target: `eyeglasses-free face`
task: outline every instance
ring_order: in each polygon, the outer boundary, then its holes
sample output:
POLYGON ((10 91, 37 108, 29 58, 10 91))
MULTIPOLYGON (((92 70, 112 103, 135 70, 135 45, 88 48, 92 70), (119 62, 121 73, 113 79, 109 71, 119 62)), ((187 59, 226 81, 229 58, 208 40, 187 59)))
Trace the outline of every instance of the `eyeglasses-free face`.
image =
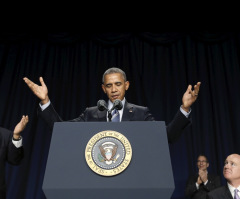
POLYGON ((236 154, 233 154, 228 156, 224 163, 223 174, 224 176, 230 183, 239 182, 240 178, 240 155, 236 154))

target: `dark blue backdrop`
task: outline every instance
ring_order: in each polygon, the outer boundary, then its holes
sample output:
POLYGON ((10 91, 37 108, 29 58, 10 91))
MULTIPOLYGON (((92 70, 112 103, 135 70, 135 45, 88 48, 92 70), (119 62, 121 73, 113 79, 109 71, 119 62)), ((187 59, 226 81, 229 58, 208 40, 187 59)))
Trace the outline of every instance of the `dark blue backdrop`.
POLYGON ((130 84, 130 88, 127 93, 126 97, 129 102, 149 107, 156 120, 163 120, 169 123, 181 105, 182 96, 189 84, 194 84, 198 81, 202 82, 198 99, 192 108, 192 126, 188 128, 178 142, 169 145, 176 188, 171 199, 183 199, 186 180, 189 174, 196 171, 196 158, 199 153, 205 153, 210 161, 209 171, 219 174, 224 185, 222 173, 224 159, 231 153, 239 153, 240 145, 240 107, 239 103, 240 99, 239 88, 240 84, 239 49, 239 32, 203 32, 151 32, 91 33, 41 33, 35 34, 21 33, 0 33, 0 89, 1 93, 0 114, 0 126, 7 128, 12 130, 23 114, 29 114, 30 122, 23 133, 25 152, 25 157, 20 166, 15 167, 8 165, 7 169, 8 199, 44 199, 45 197, 41 190, 51 137, 50 132, 44 123, 37 116, 36 111, 39 101, 21 79, 26 76, 38 84, 38 78, 42 75, 48 88, 50 98, 60 116, 66 121, 77 117, 87 106, 95 106, 99 99, 106 99, 101 89, 101 82, 102 74, 108 67, 119 67, 126 71, 130 84))

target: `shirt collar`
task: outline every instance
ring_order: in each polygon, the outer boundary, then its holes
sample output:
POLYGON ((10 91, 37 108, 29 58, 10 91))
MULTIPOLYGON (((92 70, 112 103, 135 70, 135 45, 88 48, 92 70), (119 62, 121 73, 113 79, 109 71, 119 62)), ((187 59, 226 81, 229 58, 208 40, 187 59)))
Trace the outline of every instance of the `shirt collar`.
MULTIPOLYGON (((118 111, 120 116, 120 121, 122 121, 123 112, 125 103, 125 100, 126 102, 125 98, 120 102, 122 102, 123 108, 122 109, 118 111)), ((108 101, 108 110, 109 110, 113 107, 113 103, 109 100, 108 101)), ((107 116, 107 120, 108 122, 108 118, 107 116)), ((107 114, 108 116, 108 113, 107 114)))
MULTIPOLYGON (((234 197, 234 191, 236 188, 231 185, 232 184, 227 183, 227 184, 232 196, 234 197)), ((240 186, 239 186, 237 188, 240 192, 240 186)), ((238 191, 238 193, 239 193, 239 192, 238 191)))

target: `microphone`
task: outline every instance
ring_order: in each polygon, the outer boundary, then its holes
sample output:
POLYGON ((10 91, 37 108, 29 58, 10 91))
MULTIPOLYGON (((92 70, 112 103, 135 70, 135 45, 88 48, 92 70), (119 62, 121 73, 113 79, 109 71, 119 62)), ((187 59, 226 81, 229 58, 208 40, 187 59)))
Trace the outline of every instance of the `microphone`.
POLYGON ((113 102, 113 106, 110 111, 109 108, 108 110, 107 103, 103 100, 99 100, 97 103, 98 110, 101 111, 107 110, 108 114, 109 123, 110 121, 111 123, 112 113, 111 115, 112 110, 116 109, 117 110, 121 110, 123 107, 121 100, 117 99, 113 102))
POLYGON ((110 112, 115 109, 117 110, 121 110, 123 108, 123 104, 122 104, 121 100, 117 99, 113 102, 113 106, 110 111, 110 112))
POLYGON ((101 111, 108 110, 106 102, 103 100, 99 100, 97 103, 98 110, 101 111))

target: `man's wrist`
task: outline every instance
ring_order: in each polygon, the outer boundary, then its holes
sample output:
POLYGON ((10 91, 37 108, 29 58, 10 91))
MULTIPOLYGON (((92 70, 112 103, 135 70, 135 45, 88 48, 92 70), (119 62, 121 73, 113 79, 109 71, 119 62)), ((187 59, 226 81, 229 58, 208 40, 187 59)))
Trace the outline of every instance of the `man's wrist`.
POLYGON ((22 139, 21 135, 13 135, 13 139, 14 141, 18 141, 22 139))
POLYGON ((208 178, 204 183, 205 186, 208 182, 208 178))
POLYGON ((181 108, 188 113, 190 111, 190 107, 185 107, 182 105, 181 104, 181 108))
POLYGON ((50 104, 50 99, 46 104, 42 105, 40 102, 39 105, 42 111, 44 111, 50 104))
POLYGON ((41 105, 43 105, 49 102, 49 97, 47 95, 46 99, 45 99, 41 101, 41 105))
POLYGON ((196 188, 199 189, 200 183, 199 185, 196 181, 196 188))

